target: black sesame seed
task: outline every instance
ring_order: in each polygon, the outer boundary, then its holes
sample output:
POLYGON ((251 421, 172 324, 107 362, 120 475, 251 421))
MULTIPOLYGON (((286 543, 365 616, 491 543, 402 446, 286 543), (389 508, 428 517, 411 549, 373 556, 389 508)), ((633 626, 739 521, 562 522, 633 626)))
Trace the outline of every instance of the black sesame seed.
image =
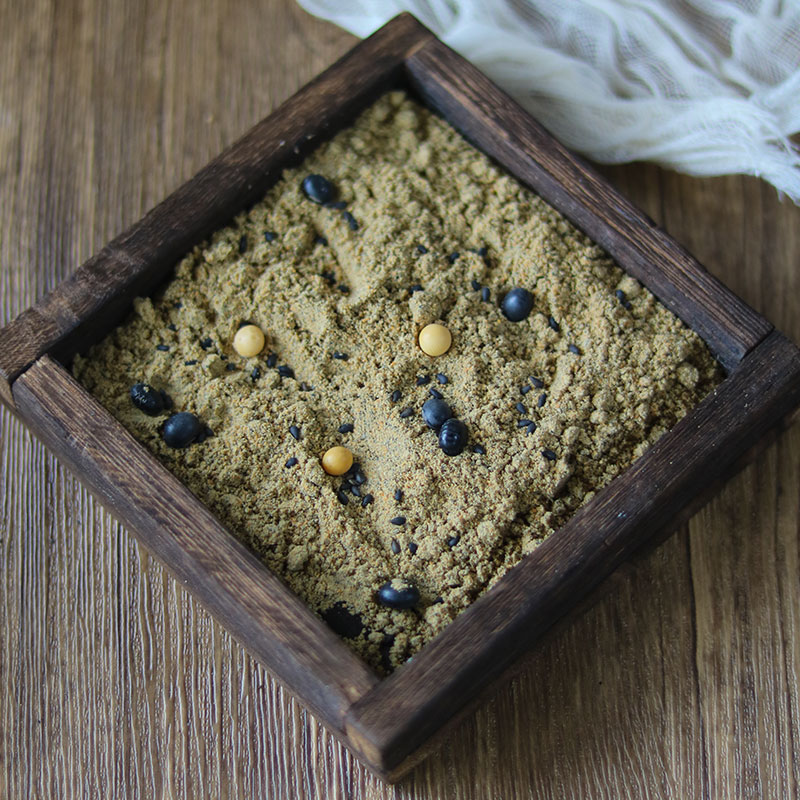
POLYGON ((348 433, 353 432, 354 428, 353 423, 345 423, 339 426, 338 431, 340 434, 344 434, 348 433))
POLYGON ((329 285, 334 285, 336 282, 335 274, 331 271, 324 271, 319 274, 329 285))
POLYGON ((291 425, 288 430, 295 440, 299 440, 301 435, 299 427, 295 425, 291 425))
POLYGON ((362 500, 361 504, 363 508, 367 506, 373 502, 374 498, 372 494, 366 494, 362 499, 362 500))
POLYGON ((315 237, 315 244, 317 244, 323 246, 328 246, 328 240, 325 236, 320 234, 315 237))
POLYGON ((489 302, 490 300, 490 291, 489 287, 484 287, 481 291, 481 298, 483 302, 489 302))
POLYGON ((548 460, 556 460, 557 458, 556 453, 549 449, 544 449, 541 454, 548 460))
POLYGON ((312 174, 304 178, 301 185, 303 191, 308 198, 319 205, 326 204, 332 201, 335 195, 335 189, 329 180, 322 176, 317 174, 312 174))
POLYGON ((278 368, 278 372, 281 377, 294 378, 294 373, 293 369, 286 365, 280 365, 278 368))
POLYGON ((235 364, 231 363, 230 363, 226 365, 226 370, 229 371, 235 371, 237 368, 235 364))
POLYGON ((436 376, 437 381, 441 384, 443 384, 443 385, 448 383, 448 378, 442 373, 438 373, 436 376))
POLYGON ((272 368, 276 366, 277 362, 277 355, 271 352, 266 359, 266 365, 268 368, 272 368))
POLYGON ((238 249, 240 254, 244 254, 248 248, 248 237, 244 234, 240 239, 238 245, 238 249))
POLYGON ((542 393, 538 398, 537 402, 537 406, 538 408, 542 408, 545 404, 547 400, 547 395, 546 393, 542 393))
POLYGON ((427 247, 419 243, 416 247, 417 251, 421 254, 426 254, 428 251, 427 247))
POLYGON ((527 419, 520 419, 517 423, 517 427, 519 428, 526 427, 531 424, 531 420, 527 419))
POLYGON ((184 306, 183 305, 181 301, 176 301, 173 303, 173 307, 176 309, 180 309, 184 306))
POLYGON ((360 498, 361 496, 361 491, 358 485, 349 485, 349 489, 351 493, 355 496, 360 498))
POLYGON ((482 286, 477 280, 473 279, 471 281, 471 286, 474 291, 479 291, 483 287, 482 286))
POLYGON ((392 538, 391 543, 391 549, 394 554, 398 554, 401 552, 401 548, 399 542, 394 538, 392 538))
POLYGON ((390 398, 391 402, 395 403, 399 401, 402 397, 402 392, 398 389, 399 390, 395 390, 391 393, 390 398))
POLYGON ((340 488, 336 493, 337 498, 342 505, 347 505, 349 500, 348 494, 345 489, 340 488))
POLYGON ((529 379, 532 385, 536 388, 540 389, 544 387, 544 382, 540 379, 536 377, 532 376, 529 379))
POLYGON ((359 229, 359 225, 357 221, 349 211, 342 211, 342 217, 347 223, 351 230, 356 231, 359 229))
POLYGON ((485 258, 488 254, 488 248, 485 246, 483 246, 476 251, 479 256, 483 258, 485 258))
POLYGON ((416 292, 423 291, 424 291, 424 289, 421 284, 415 284, 408 288, 409 293, 412 294, 416 292))
POLYGON ((400 418, 405 419, 409 417, 414 413, 414 409, 411 407, 405 407, 399 414, 400 418))
POLYGON ((528 435, 532 434, 536 431, 537 427, 534 421, 529 423, 527 430, 528 435))
POLYGON ((408 545, 408 549, 411 555, 415 555, 417 551, 418 547, 418 545, 414 542, 409 542, 408 545))
POLYGON ((574 344, 569 344, 568 346, 568 350, 572 353, 576 355, 581 355, 581 350, 574 344))
POLYGON ((449 538, 447 542, 447 545, 451 548, 455 547, 458 544, 460 540, 460 536, 452 536, 454 537, 449 538))
POLYGON ((441 400, 443 396, 439 391, 434 388, 429 388, 429 392, 433 398, 441 400))
POLYGON ((298 463, 298 459, 295 457, 291 457, 286 461, 285 466, 286 468, 290 468, 294 466, 298 463))
POLYGON ((560 332, 560 326, 553 316, 549 316, 548 320, 548 324, 550 328, 556 332, 560 332))
POLYGON ((172 331, 176 331, 178 330, 176 325, 172 323, 170 323, 167 327, 169 328, 168 329, 172 331))
POLYGON ((485 449, 482 445, 478 444, 474 444, 471 448, 473 452, 479 455, 483 455, 486 453, 485 449))
POLYGON ((390 519, 390 523, 397 526, 403 526, 406 522, 406 518, 403 516, 397 516, 390 519))
POLYGON ((250 375, 251 379, 254 381, 258 380, 261 376, 261 372, 259 368, 260 367, 254 367, 250 375))
POLYGON ((272 231, 266 231, 264 234, 264 238, 267 243, 271 243, 277 238, 278 234, 272 231))
POLYGON ((299 387, 301 391, 308 392, 306 391, 311 391, 313 387, 309 385, 309 384, 305 382, 301 382, 299 387))
POLYGON ((394 499, 399 502, 402 501, 404 494, 403 496, 403 491, 400 489, 396 489, 394 493, 394 499))
POLYGON ((617 289, 614 293, 616 297, 619 301, 620 303, 624 303, 627 299, 626 294, 623 290, 619 289, 617 289))
POLYGON ((199 342, 202 349, 206 350, 213 345, 213 341, 211 337, 207 337, 199 342))
POLYGON ((189 359, 191 360, 186 360, 184 363, 185 366, 192 366, 197 364, 199 362, 195 359, 189 359))
POLYGON ((349 355, 345 353, 341 352, 334 352, 332 355, 334 359, 339 360, 347 361, 349 359, 349 355))
POLYGON ((164 352, 169 351, 170 347, 168 345, 162 344, 158 344, 155 349, 159 351, 163 351, 164 352))
POLYGON ((354 483, 358 485, 362 485, 366 482, 366 478, 360 470, 356 470, 354 473, 353 478, 354 483))
POLYGON ((343 283, 338 285, 338 290, 344 294, 349 294, 350 292, 350 287, 343 283))
POLYGON ((524 395, 525 395, 530 391, 532 387, 529 385, 522 385, 524 386, 520 386, 520 393, 524 395))
POLYGON ((459 258, 460 254, 458 251, 454 251, 447 257, 449 262, 452 264, 459 258))
POLYGON ((516 410, 521 414, 526 414, 527 410, 524 404, 520 402, 517 402, 515 406, 516 410))
POLYGON ((416 385, 419 386, 429 384, 431 379, 429 375, 423 375, 416 378, 416 385))

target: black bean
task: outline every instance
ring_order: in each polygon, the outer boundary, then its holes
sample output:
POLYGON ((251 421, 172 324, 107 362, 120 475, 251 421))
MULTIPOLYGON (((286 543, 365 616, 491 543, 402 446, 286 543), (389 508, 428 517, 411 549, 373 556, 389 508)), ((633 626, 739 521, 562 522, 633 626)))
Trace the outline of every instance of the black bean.
POLYGON ((353 423, 344 423, 338 427, 338 433, 343 434, 349 433, 354 431, 354 427, 353 423))
POLYGON ((183 448, 197 440, 203 429, 202 423, 195 415, 189 412, 179 412, 170 416, 163 425, 162 432, 162 438, 169 447, 176 448, 183 448))
POLYGON ((403 516, 397 516, 390 519, 390 523, 397 526, 402 526, 406 524, 406 518, 403 516))
POLYGON ((364 628, 361 616, 359 614, 349 611, 345 604, 341 602, 337 602, 332 606, 321 613, 322 618, 333 631, 340 636, 351 639, 359 636, 364 628))
POLYGON ((294 466, 298 463, 298 459, 295 457, 291 457, 286 461, 285 466, 286 468, 290 468, 294 466))
POLYGON ((323 176, 316 174, 312 174, 305 177, 302 182, 301 187, 305 195, 314 202, 321 205, 331 202, 335 196, 336 192, 335 188, 331 182, 323 176))
POLYGON ((162 412, 165 406, 164 398, 162 394, 147 384, 139 382, 130 388, 130 397, 133 404, 140 410, 150 416, 154 416, 162 412))
POLYGON ((363 508, 367 506, 373 502, 374 498, 372 494, 366 494, 362 499, 362 500, 361 504, 363 508))
POLYGON ((556 453, 549 449, 542 450, 542 455, 548 460, 556 460, 557 458, 556 453))
POLYGON ((428 426, 434 429, 439 429, 446 421, 452 417, 452 410, 449 405, 443 399, 435 398, 425 402, 422 407, 422 415, 425 422, 428 426))
POLYGON ((467 443, 468 433, 466 426, 461 420, 452 417, 444 422, 439 431, 438 439, 439 445, 443 452, 449 456, 455 456, 460 454, 464 449, 467 443))
POLYGON ((414 413, 414 409, 411 407, 405 407, 399 414, 400 418, 405 419, 409 417, 414 413))
POLYGON ((420 595, 418 590, 411 582, 399 579, 395 579, 387 582, 380 587, 377 593, 378 602, 387 607, 398 609, 407 609, 411 608, 419 602, 420 595))

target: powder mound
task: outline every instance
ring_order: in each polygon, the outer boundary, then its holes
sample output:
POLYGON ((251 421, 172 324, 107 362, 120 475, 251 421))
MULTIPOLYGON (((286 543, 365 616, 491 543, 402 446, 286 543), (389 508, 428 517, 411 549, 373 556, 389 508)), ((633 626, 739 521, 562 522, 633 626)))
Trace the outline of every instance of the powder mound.
POLYGON ((472 148, 448 125, 398 92, 378 99, 357 121, 284 176, 260 202, 179 262, 173 279, 152 298, 138 298, 127 321, 73 365, 76 376, 108 409, 378 671, 390 670, 407 659, 690 410, 722 378, 703 342, 559 214, 472 148), (148 416, 131 403, 130 389, 139 382, 167 393, 176 412, 191 411, 212 433, 182 449, 166 447, 160 432, 164 416, 148 416), (467 447, 450 457, 421 414, 425 401, 439 397, 467 430, 467 447), (416 335, 432 321, 446 326, 453 338, 449 350, 434 359, 420 351, 416 335), (378 590, 391 581, 411 581, 419 599, 408 609, 379 603, 378 590), (241 323, 257 325, 267 344, 255 357, 239 355, 232 343, 241 323), (354 466, 343 476, 327 475, 319 464, 322 453, 341 444, 354 454, 354 466), (498 304, 515 287, 529 291, 534 305, 524 318, 510 322, 498 304), (307 175, 324 176, 336 190, 334 203, 313 202, 300 187, 307 175))

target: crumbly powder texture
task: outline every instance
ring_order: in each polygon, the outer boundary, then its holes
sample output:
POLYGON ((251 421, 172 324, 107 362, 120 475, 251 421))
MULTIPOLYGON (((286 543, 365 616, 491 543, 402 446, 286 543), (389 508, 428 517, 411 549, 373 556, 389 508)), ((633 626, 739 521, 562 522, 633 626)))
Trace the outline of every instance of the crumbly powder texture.
POLYGON ((74 365, 74 374, 92 393, 369 663, 384 673, 408 659, 700 401, 723 376, 703 342, 569 222, 470 146, 448 125, 398 92, 382 97, 347 129, 284 175, 263 200, 181 260, 171 281, 152 297, 137 299, 129 319, 74 365), (131 405, 130 387, 141 380, 167 393, 177 410, 194 412, 214 434, 181 450, 166 447, 159 432, 167 413, 152 418, 131 405), (468 429, 468 446, 459 456, 446 456, 420 414, 433 389, 441 394, 468 429), (353 451, 361 480, 325 475, 319 463, 323 451, 340 443, 353 451), (376 600, 380 586, 401 579, 413 581, 421 598, 412 609, 390 609, 376 600), (436 321, 448 326, 454 343, 447 354, 430 359, 416 345, 421 326, 436 321), (236 329, 247 320, 266 332, 267 348, 255 358, 242 358, 231 347, 236 329), (510 323, 497 303, 513 286, 529 289, 536 302, 527 320, 510 323), (336 186, 338 207, 315 205, 300 191, 303 176, 316 172, 336 186))

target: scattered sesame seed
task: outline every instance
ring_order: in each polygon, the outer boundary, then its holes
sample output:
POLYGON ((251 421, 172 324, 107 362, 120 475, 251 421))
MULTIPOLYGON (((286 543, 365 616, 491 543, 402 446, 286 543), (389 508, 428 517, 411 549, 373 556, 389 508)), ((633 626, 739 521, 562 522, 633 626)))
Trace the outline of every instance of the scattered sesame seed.
POLYGON ((347 285, 342 283, 338 285, 338 289, 344 294, 348 294, 350 293, 350 289, 347 285))
POLYGON ((408 290, 410 294, 421 291, 425 291, 421 284, 415 284, 411 286, 410 286, 408 290))
POLYGON ((349 211, 343 211, 342 217, 347 223, 351 230, 356 231, 359 229, 359 224, 353 216, 349 211))
POLYGON ((454 537, 449 538, 447 542, 447 545, 451 548, 455 547, 458 544, 460 540, 460 536, 452 536, 454 537))
POLYGON ((616 297, 619 301, 623 305, 627 298, 625 292, 621 289, 617 289, 614 293, 616 297))
POLYGON ((391 402, 395 403, 399 401, 402 397, 402 392, 398 389, 396 390, 395 390, 391 393, 390 398, 391 402))
POLYGON ((294 372, 289 366, 285 365, 280 365, 278 368, 278 372, 281 377, 285 377, 292 378, 294 377, 294 372))
POLYGON ((540 389, 544 387, 544 382, 540 379, 536 377, 532 376, 529 379, 534 388, 540 389))
POLYGON ((366 494, 362 499, 361 505, 362 507, 366 507, 367 506, 373 502, 374 498, 372 494, 366 494))
POLYGON ((574 344, 569 344, 568 346, 568 350, 572 353, 576 355, 581 355, 581 350, 574 344))
POLYGON ((259 367, 254 367, 250 375, 251 379, 255 381, 259 379, 261 377, 261 373, 259 367))
POLYGON ((519 419, 517 423, 517 427, 519 428, 526 427, 531 424, 531 420, 527 419, 519 419))
POLYGON ((353 480, 357 485, 362 485, 366 482, 366 478, 358 468, 354 473, 353 480))
POLYGON ((547 395, 546 393, 542 393, 538 398, 537 402, 537 406, 538 408, 542 408, 545 404, 547 400, 547 395))
POLYGON ((522 385, 524 386, 520 386, 520 393, 524 395, 525 395, 530 391, 532 387, 529 385, 522 385))
POLYGON ((206 337, 206 338, 200 341, 200 344, 201 348, 205 350, 209 348, 213 345, 213 341, 210 337, 206 337))
POLYGON ((557 458, 556 453, 549 449, 542 450, 542 455, 548 460, 556 460, 557 458))
POLYGON ((400 544, 398 542, 395 538, 392 538, 391 543, 391 549, 394 554, 399 554, 401 550, 400 544))
POLYGON ((423 375, 416 378, 416 385, 419 386, 429 384, 431 379, 429 375, 423 375))
POLYGON ((459 258, 460 254, 458 251, 454 251, 447 257, 449 262, 452 264, 459 258))
POLYGON ((443 385, 448 383, 448 378, 442 373, 438 373, 436 376, 437 381, 441 384, 443 384, 443 385))
POLYGON ((273 242, 278 236, 276 232, 272 231, 266 231, 264 234, 264 238, 267 243, 273 242))
POLYGON ((517 402, 515 406, 516 410, 521 414, 527 414, 527 410, 524 404, 520 402, 517 402))
POLYGON ((162 344, 158 344, 160 345, 156 345, 156 350, 161 351, 165 351, 163 352, 169 351, 170 347, 168 345, 162 344))
POLYGON ((199 362, 195 359, 189 359, 191 360, 186 360, 184 363, 185 366, 192 366, 197 364, 199 362))
POLYGON ((341 352, 334 352, 332 355, 333 358, 337 360, 341 360, 346 361, 349 359, 349 355, 345 353, 341 352))
POLYGON ((244 254, 247 250, 248 246, 248 239, 246 235, 243 235, 240 239, 238 245, 238 249, 240 254, 244 254))
POLYGON ((529 435, 535 432, 537 428, 535 422, 531 422, 528 426, 527 431, 528 435, 529 435))
POLYGON ((479 291, 483 287, 482 286, 477 280, 473 279, 472 278, 471 283, 472 289, 475 291, 479 291))
POLYGON ((336 283, 336 279, 334 273, 331 271, 324 271, 319 274, 328 284, 332 286, 336 283))
POLYGON ((173 307, 176 309, 180 309, 184 306, 183 305, 181 301, 176 301, 173 303, 173 307))
POLYGON ((548 323, 551 329, 558 333, 560 330, 560 326, 553 316, 549 316, 548 323))
POLYGON ((408 549, 411 555, 415 555, 417 551, 418 547, 418 545, 414 542, 409 542, 408 545, 408 549))
POLYGON ((483 246, 476 251, 479 256, 483 258, 485 258, 488 254, 488 248, 485 246, 483 246))
POLYGON ((437 390, 434 388, 430 388, 429 391, 432 397, 433 397, 440 400, 443 399, 443 395, 437 390))
POLYGON ((226 365, 226 370, 229 371, 235 371, 237 368, 235 364, 231 363, 230 363, 226 365))
POLYGON ((349 500, 348 493, 343 489, 341 488, 336 492, 337 498, 342 505, 347 505, 349 500))
POLYGON ((268 368, 272 368, 276 366, 277 362, 277 355, 271 352, 266 359, 266 365, 268 368))
POLYGON ((409 407, 405 407, 399 414, 400 418, 405 419, 411 416, 414 412, 413 408, 409 407))
POLYGON ((400 489, 396 489, 394 493, 394 499, 398 502, 402 501, 404 494, 403 496, 403 491, 400 489))
POLYGON ((167 327, 169 328, 168 329, 172 331, 176 331, 178 330, 176 325, 172 323, 170 323, 167 327))
POLYGON ((320 234, 316 236, 315 240, 315 244, 317 244, 323 246, 328 246, 328 238, 323 235, 320 234))
POLYGON ((301 435, 300 429, 295 425, 291 425, 288 430, 295 440, 299 440, 301 435))
POLYGON ((397 526, 402 526, 406 524, 406 518, 403 516, 397 516, 390 519, 390 523, 397 526))
POLYGON ((428 251, 427 247, 419 243, 416 247, 417 251, 421 254, 426 254, 428 251))
POLYGON ((355 496, 360 498, 361 496, 361 491, 358 485, 349 485, 350 492, 355 496))
POLYGON ((490 300, 490 291, 489 287, 484 287, 481 291, 481 298, 483 302, 489 302, 490 300))
POLYGON ((479 455, 483 455, 486 453, 485 449, 482 445, 478 444, 474 444, 471 448, 473 452, 479 455))
POLYGON ((339 426, 338 431, 340 434, 344 434, 349 433, 354 431, 354 427, 353 423, 345 423, 339 426))
POLYGON ((285 466, 286 468, 290 468, 294 466, 298 463, 298 459, 295 457, 291 457, 286 461, 285 466))

